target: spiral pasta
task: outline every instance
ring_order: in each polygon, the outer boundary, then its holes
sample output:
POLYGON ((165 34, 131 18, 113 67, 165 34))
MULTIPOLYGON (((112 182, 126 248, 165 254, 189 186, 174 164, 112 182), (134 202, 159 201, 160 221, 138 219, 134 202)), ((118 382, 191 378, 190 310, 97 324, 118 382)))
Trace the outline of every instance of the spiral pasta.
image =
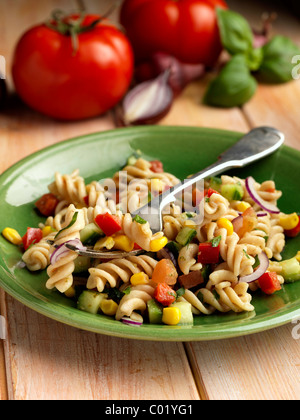
POLYGON ((43 270, 49 266, 50 260, 50 250, 51 246, 49 242, 54 240, 56 233, 54 232, 44 238, 38 243, 32 246, 23 254, 22 259, 25 263, 27 267, 30 271, 38 271, 43 270))
POLYGON ((124 283, 128 283, 132 275, 140 272, 144 272, 151 278, 154 269, 157 263, 157 261, 149 256, 145 255, 139 256, 132 256, 125 258, 112 260, 112 261, 100 263, 98 266, 89 269, 90 275, 88 279, 87 286, 88 289, 92 289, 96 288, 99 292, 103 291, 107 283, 113 288, 116 287, 120 279, 124 283))
MULTIPOLYGON (((47 273, 49 278, 46 284, 47 289, 53 289, 54 287, 62 293, 66 292, 73 284, 73 274, 75 267, 74 262, 78 256, 77 252, 69 250, 64 256, 57 260, 54 264, 50 264, 47 269, 47 273)), ((76 209, 74 205, 70 205, 66 214, 64 229, 58 233, 54 240, 54 246, 59 246, 68 241, 80 238, 80 231, 84 228, 85 224, 84 216, 82 211, 76 209), (77 216, 76 221, 72 224, 75 213, 77 216)))
POLYGON ((145 285, 141 285, 132 287, 129 294, 124 296, 120 301, 116 315, 116 320, 120 320, 125 316, 133 318, 135 320, 143 320, 142 316, 134 312, 137 311, 145 312, 146 308, 147 301, 151 300, 153 297, 155 289, 154 285, 147 284, 145 285))

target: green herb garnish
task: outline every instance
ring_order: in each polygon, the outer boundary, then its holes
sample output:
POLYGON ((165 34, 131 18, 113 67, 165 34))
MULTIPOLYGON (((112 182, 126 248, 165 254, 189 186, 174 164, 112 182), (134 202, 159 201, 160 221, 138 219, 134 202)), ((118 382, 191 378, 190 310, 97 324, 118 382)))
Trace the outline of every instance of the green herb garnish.
POLYGON ((58 239, 56 238, 64 231, 68 229, 74 225, 77 220, 78 216, 78 212, 75 212, 69 225, 66 227, 60 230, 56 235, 54 239, 58 239))
POLYGON ((137 215, 133 218, 133 222, 134 221, 140 224, 145 224, 148 222, 142 218, 138 215, 137 215))
POLYGON ((222 236, 221 235, 219 236, 215 238, 214 238, 210 241, 212 245, 212 247, 218 247, 222 239, 222 236))

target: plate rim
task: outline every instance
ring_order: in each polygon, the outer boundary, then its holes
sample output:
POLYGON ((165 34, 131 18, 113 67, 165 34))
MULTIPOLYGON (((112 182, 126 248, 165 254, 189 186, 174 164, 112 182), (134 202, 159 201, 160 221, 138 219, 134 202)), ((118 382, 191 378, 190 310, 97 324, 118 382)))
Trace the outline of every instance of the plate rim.
MULTIPOLYGON (((290 322, 299 315, 300 307, 296 309, 292 308, 288 308, 278 315, 268 320, 258 320, 242 327, 226 325, 226 332, 222 331, 222 323, 220 331, 205 331, 205 327, 199 328, 197 337, 192 327, 174 327, 176 331, 180 328, 180 336, 173 336, 169 334, 170 326, 166 326, 167 336, 162 333, 163 325, 159 328, 160 333, 157 338, 152 332, 148 336, 146 323, 142 328, 136 328, 125 326, 121 323, 117 324, 115 320, 109 322, 100 328, 89 325, 88 319, 94 319, 94 315, 83 313, 80 314, 81 318, 80 325, 70 314, 73 310, 77 312, 78 310, 74 308, 67 308, 62 305, 62 312, 69 311, 69 317, 62 315, 62 318, 56 311, 58 303, 47 302, 47 299, 42 299, 35 296, 21 286, 14 282, 10 285, 1 278, 4 276, 9 278, 9 273, 7 273, 1 263, 0 268, 0 287, 7 293, 15 299, 29 308, 51 319, 79 329, 99 334, 104 334, 110 336, 131 339, 137 339, 151 341, 181 342, 212 341, 223 339, 245 336, 265 331, 285 325, 290 322), (110 328, 110 322, 113 322, 113 328, 110 328), (22 290, 22 293, 18 293, 18 289, 22 290)), ((130 137, 132 132, 139 132, 142 137, 143 133, 149 134, 149 131, 155 132, 166 131, 182 131, 189 132, 215 133, 231 135, 236 137, 245 133, 229 130, 215 128, 201 127, 169 126, 139 126, 133 127, 119 128, 77 136, 45 147, 21 159, 5 170, 0 176, 0 184, 11 175, 16 173, 19 169, 42 154, 46 154, 52 151, 62 150, 69 147, 74 142, 80 143, 94 139, 99 141, 120 135, 130 137)), ((300 151, 284 144, 283 148, 290 153, 295 154, 300 156, 300 151)), ((106 318, 102 314, 101 321, 106 318)))

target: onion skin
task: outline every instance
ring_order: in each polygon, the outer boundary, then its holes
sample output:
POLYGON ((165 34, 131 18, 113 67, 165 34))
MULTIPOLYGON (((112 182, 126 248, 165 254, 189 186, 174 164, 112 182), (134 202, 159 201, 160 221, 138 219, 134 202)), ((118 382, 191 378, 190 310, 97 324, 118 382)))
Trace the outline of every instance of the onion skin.
POLYGON ((143 324, 140 322, 131 320, 130 318, 123 317, 120 321, 126 325, 137 327, 139 327, 143 324))
POLYGON ((245 185, 248 193, 254 202, 259 205, 262 209, 270 213, 276 214, 280 214, 280 210, 276 206, 269 203, 259 197, 255 189, 255 181, 253 177, 248 177, 247 179, 246 177, 245 185))
POLYGON ((169 69, 159 75, 156 79, 144 82, 138 85, 126 94, 123 103, 123 114, 122 118, 124 125, 139 125, 154 124, 163 118, 169 111, 173 103, 174 95, 172 90, 169 85, 170 70, 169 69))

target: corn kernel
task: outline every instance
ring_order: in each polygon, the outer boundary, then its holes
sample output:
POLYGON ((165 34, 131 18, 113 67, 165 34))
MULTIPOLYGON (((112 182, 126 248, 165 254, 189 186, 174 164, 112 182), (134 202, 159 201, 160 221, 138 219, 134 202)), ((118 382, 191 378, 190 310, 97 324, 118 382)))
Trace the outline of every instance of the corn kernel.
POLYGON ((168 241, 168 240, 164 235, 163 237, 159 239, 155 239, 150 242, 150 251, 153 252, 157 252, 159 251, 167 245, 168 241))
POLYGON ((280 216, 279 220, 279 224, 283 227, 284 230, 289 230, 293 229, 298 225, 299 221, 299 217, 296 212, 288 215, 282 213, 280 216))
POLYGON ((165 185, 161 180, 157 178, 152 178, 150 184, 151 188, 151 192, 154 193, 159 193, 163 191, 165 187, 165 185))
POLYGON ((165 324, 174 326, 179 324, 181 317, 181 312, 179 308, 175 307, 167 307, 163 309, 163 311, 162 322, 165 324))
POLYGON ((226 229, 228 237, 229 236, 230 236, 234 233, 234 229, 233 225, 228 219, 224 218, 220 218, 217 222, 218 227, 226 229))
POLYGON ((18 232, 14 229, 10 228, 5 228, 2 232, 2 234, 6 240, 15 245, 21 245, 22 243, 22 238, 18 232))
POLYGON ((298 254, 297 252, 296 257, 297 261, 299 261, 300 263, 300 251, 298 251, 298 254))
POLYGON ((125 235, 123 234, 118 234, 120 235, 115 235, 113 238, 115 243, 114 246, 116 249, 128 252, 132 251, 134 248, 134 242, 125 235))
POLYGON ((131 276, 130 281, 133 286, 142 285, 148 284, 149 282, 149 278, 147 274, 143 272, 139 272, 141 273, 137 273, 131 276))
POLYGON ((236 204, 236 210, 243 213, 244 212, 250 207, 252 206, 248 203, 244 201, 237 201, 236 204))
POLYGON ((47 237, 48 236, 53 232, 56 231, 50 226, 46 226, 42 229, 43 237, 47 237))
POLYGON ((100 305, 101 312, 102 311, 105 315, 110 316, 114 316, 116 313, 118 309, 118 304, 114 301, 111 299, 103 299, 100 305))
POLYGON ((76 292, 74 287, 72 286, 64 293, 66 297, 71 298, 75 297, 76 292))

